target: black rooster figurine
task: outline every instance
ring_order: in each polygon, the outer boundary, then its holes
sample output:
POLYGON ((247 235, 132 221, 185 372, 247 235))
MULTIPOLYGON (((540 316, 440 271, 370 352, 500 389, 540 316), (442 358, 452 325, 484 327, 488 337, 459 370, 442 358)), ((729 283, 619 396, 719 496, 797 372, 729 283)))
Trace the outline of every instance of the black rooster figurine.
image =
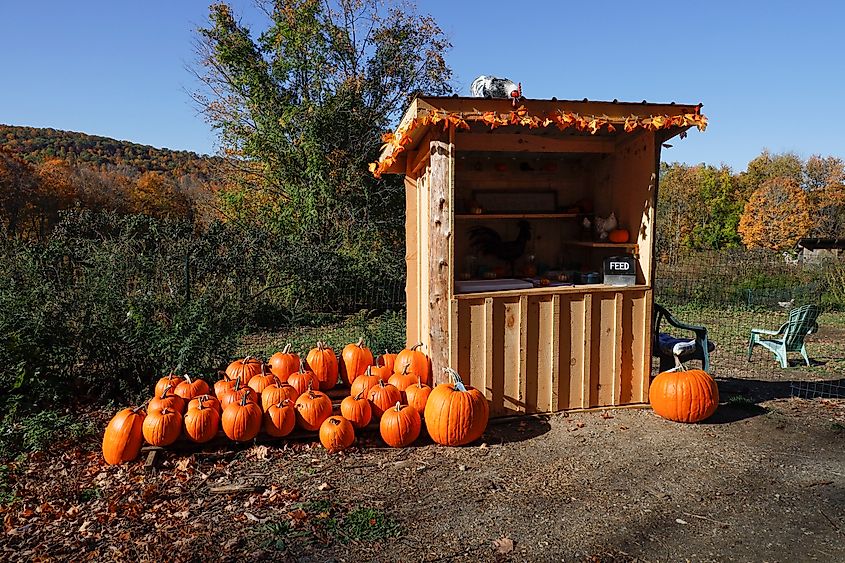
POLYGON ((523 220, 518 223, 519 231, 517 238, 512 241, 503 241, 498 232, 486 227, 474 227, 470 232, 470 239, 472 247, 481 253, 494 256, 509 263, 511 268, 511 276, 515 276, 515 263, 525 252, 526 246, 531 237, 531 227, 527 221, 523 220))

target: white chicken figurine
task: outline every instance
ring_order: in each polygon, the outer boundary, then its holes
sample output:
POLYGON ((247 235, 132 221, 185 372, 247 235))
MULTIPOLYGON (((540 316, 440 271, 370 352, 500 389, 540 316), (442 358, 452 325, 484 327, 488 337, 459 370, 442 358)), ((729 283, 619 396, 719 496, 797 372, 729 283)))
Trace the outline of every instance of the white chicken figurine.
POLYGON ((470 88, 471 96, 483 98, 510 98, 515 102, 522 97, 521 84, 514 83, 510 79, 484 75, 481 75, 473 81, 470 88))
POLYGON ((595 217, 595 228, 598 238, 598 240, 603 242, 607 240, 609 232, 617 228, 618 224, 614 211, 607 218, 595 217))

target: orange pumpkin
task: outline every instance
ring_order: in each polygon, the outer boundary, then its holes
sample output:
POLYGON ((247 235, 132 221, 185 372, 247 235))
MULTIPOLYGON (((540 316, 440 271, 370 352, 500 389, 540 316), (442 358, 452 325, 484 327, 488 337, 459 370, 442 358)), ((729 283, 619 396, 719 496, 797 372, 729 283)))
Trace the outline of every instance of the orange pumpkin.
POLYGON ((202 378, 193 379, 187 374, 185 374, 185 380, 175 387, 175 394, 183 398, 186 402, 196 397, 207 394, 210 390, 208 385, 202 378))
POLYGON ((223 370, 219 372, 221 379, 214 383, 214 395, 218 398, 222 397, 225 393, 233 389, 237 379, 230 378, 223 370))
POLYGON ((364 397, 366 397, 371 387, 378 384, 379 382, 384 381, 381 377, 373 373, 373 366, 369 366, 363 375, 356 378, 351 387, 350 392, 350 396, 354 396, 363 393, 364 397))
POLYGON ((394 373, 390 378, 388 382, 393 385, 399 390, 403 397, 403 400, 405 397, 405 390, 412 384, 421 380, 420 375, 414 375, 409 373, 410 366, 406 365, 402 374, 394 373))
POLYGON ((154 396, 160 396, 169 384, 174 391, 178 386, 178 385, 185 380, 181 377, 172 373, 167 376, 163 377, 159 379, 155 386, 154 392, 154 396))
POLYGON ((245 393, 241 398, 240 402, 230 404, 224 408, 222 419, 222 425, 224 432, 229 439, 238 442, 245 442, 253 439, 257 435, 261 428, 263 419, 261 410, 259 406, 253 402, 249 402, 247 398, 251 391, 248 387, 244 389, 249 393, 245 393))
POLYGON ((702 370, 695 370, 669 371, 658 374, 652 382, 649 392, 649 400, 654 411, 663 418, 677 422, 692 423, 704 420, 711 416, 717 409, 719 400, 719 394, 717 384, 711 376, 702 370))
POLYGON ((420 413, 424 413, 427 401, 432 391, 431 387, 422 383, 419 379, 415 384, 409 386, 405 389, 405 393, 408 405, 413 407, 420 413))
POLYGON ((159 396, 155 397, 149 401, 147 408, 148 413, 154 410, 160 410, 164 408, 169 408, 180 413, 184 412, 185 408, 185 401, 180 396, 176 395, 170 386, 166 386, 159 396))
POLYGON ((389 366, 385 363, 384 356, 379 356, 375 361, 374 365, 369 367, 366 373, 378 376, 383 381, 387 382, 393 373, 393 362, 389 366))
POLYGON ((373 415, 376 419, 380 419, 383 413, 392 406, 401 400, 401 392, 395 386, 379 381, 379 383, 371 388, 367 395, 373 415))
POLYGON ((262 365, 260 374, 250 379, 248 385, 256 394, 259 398, 267 386, 274 384, 277 377, 271 372, 267 370, 265 365, 262 365))
POLYGON ((608 240, 613 243, 628 243, 630 236, 628 230, 619 228, 609 231, 608 236, 608 240))
POLYGON ((418 376, 423 383, 430 384, 431 380, 431 370, 430 359, 420 349, 424 344, 418 343, 410 348, 406 348, 398 354, 394 367, 394 373, 402 374, 407 373, 416 377, 418 376))
POLYGON ((264 362, 257 358, 248 356, 240 360, 236 360, 227 367, 226 372, 230 379, 236 379, 240 377, 243 384, 247 385, 252 378, 261 373, 264 362))
POLYGON ((189 408, 183 419, 185 433, 190 440, 199 443, 204 443, 209 441, 217 435, 220 423, 220 413, 214 408, 206 405, 200 401, 195 408, 189 408))
POLYGON ((288 398, 271 405, 265 410, 264 419, 264 429, 267 434, 274 437, 284 437, 291 433, 294 428, 296 420, 296 415, 293 402, 289 399, 288 398))
POLYGON ((288 376, 288 383, 298 391, 297 397, 311 388, 319 388, 319 382, 313 372, 305 368, 305 362, 301 360, 299 371, 293 373, 288 376))
POLYGON ((283 382, 277 378, 273 384, 265 388, 261 395, 261 402, 262 410, 267 411, 270 406, 282 402, 287 398, 293 403, 301 394, 298 390, 288 383, 283 382))
POLYGON ((467 444, 480 438, 487 426, 489 415, 489 408, 486 397, 477 389, 464 385, 458 373, 450 368, 445 368, 454 383, 438 384, 429 395, 424 412, 428 433, 435 442, 448 446, 458 446, 467 444))
POLYGON ((373 355, 369 348, 365 347, 363 338, 359 338, 358 342, 354 344, 349 344, 344 347, 341 354, 342 361, 340 365, 340 373, 342 381, 346 385, 351 385, 357 377, 365 373, 366 369, 373 364, 373 355))
POLYGON ((372 410, 369 402, 362 391, 355 396, 348 396, 343 399, 340 406, 341 415, 352 423, 353 427, 358 429, 366 427, 370 423, 372 416, 372 410))
POLYGON ((392 354, 385 350, 384 354, 383 354, 376 358, 375 365, 377 366, 381 365, 388 369, 392 375, 394 370, 395 364, 398 354, 392 354))
POLYGON ((319 434, 320 440, 322 444, 329 452, 333 453, 345 450, 354 442, 355 437, 353 425, 347 420, 340 416, 330 416, 321 424, 319 434))
POLYGON ((418 438, 421 430, 421 421, 420 416, 417 410, 407 405, 401 405, 398 401, 394 407, 387 409, 382 416, 380 423, 380 433, 383 439, 389 446, 397 448, 408 446, 418 438))
POLYGON ((219 398, 223 413, 229 405, 238 403, 243 399, 249 402, 257 405, 257 398, 253 390, 247 386, 242 385, 239 378, 238 378, 235 385, 232 390, 226 392, 223 396, 219 398))
POLYGON ((308 366, 318 381, 320 390, 326 390, 334 388, 338 380, 338 362, 333 350, 322 342, 318 341, 316 347, 309 351, 306 361, 308 366))
POLYGON ((190 401, 187 408, 189 410, 193 408, 197 408, 201 404, 205 407, 213 408, 218 411, 218 414, 222 414, 222 408, 219 401, 216 397, 207 394, 195 398, 190 401))
POLYGON ((134 460, 139 456, 142 440, 142 426, 147 413, 140 407, 138 408, 127 408, 120 411, 111 419, 106 428, 102 444, 102 449, 105 461, 109 464, 113 465, 134 460))
POLYGON ((271 372, 284 382, 290 374, 297 371, 300 364, 300 357, 295 353, 290 352, 291 345, 287 344, 281 352, 277 352, 271 356, 268 362, 270 366, 271 372))
POLYGON ((176 441, 181 433, 182 423, 182 417, 179 412, 169 407, 150 409, 142 425, 142 431, 144 438, 150 445, 163 447, 170 445, 176 441))
POLYGON ((297 420, 301 428, 311 431, 315 431, 319 429, 321 425, 332 413, 332 401, 325 394, 318 391, 309 390, 301 395, 296 401, 295 406, 297 420))

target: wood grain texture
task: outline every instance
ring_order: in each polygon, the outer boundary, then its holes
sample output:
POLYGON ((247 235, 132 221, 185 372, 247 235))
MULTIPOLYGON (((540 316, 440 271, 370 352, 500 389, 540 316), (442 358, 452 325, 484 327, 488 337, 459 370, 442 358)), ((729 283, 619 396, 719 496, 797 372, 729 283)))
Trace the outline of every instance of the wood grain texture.
POLYGON ((449 132, 432 139, 431 146, 428 207, 429 211, 428 261, 428 315, 429 319, 428 334, 428 349, 431 360, 434 384, 447 383, 448 377, 443 370, 449 366, 449 326, 450 322, 449 303, 453 272, 450 252, 452 215, 451 200, 451 190, 452 146, 449 142, 449 132))

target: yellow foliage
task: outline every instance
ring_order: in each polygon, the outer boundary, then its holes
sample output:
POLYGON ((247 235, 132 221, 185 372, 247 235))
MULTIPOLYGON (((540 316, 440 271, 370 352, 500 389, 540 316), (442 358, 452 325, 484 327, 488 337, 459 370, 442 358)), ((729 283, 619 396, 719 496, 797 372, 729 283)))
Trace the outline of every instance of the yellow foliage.
POLYGON ((754 191, 745 206, 740 219, 738 230, 747 248, 763 248, 781 250, 794 247, 799 238, 806 236, 813 226, 813 220, 810 214, 810 201, 805 191, 792 179, 778 177, 767 181, 754 191))

